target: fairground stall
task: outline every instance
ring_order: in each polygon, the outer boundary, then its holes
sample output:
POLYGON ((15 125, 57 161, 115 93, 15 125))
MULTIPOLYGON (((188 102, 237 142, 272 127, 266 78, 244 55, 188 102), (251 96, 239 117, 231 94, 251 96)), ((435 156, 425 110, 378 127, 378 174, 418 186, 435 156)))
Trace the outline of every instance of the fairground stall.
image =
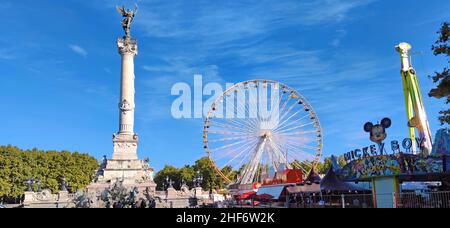
POLYGON ((313 169, 304 182, 287 187, 286 207, 293 208, 331 208, 372 207, 373 205, 371 194, 371 190, 367 188, 343 181, 337 176, 333 167, 332 167, 322 179, 313 169))
POLYGON ((391 142, 391 151, 383 150, 369 150, 372 146, 354 150, 347 155, 348 164, 337 172, 340 179, 349 182, 370 182, 372 189, 374 206, 382 208, 401 207, 450 207, 449 177, 450 163, 449 157, 450 153, 448 144, 442 144, 449 139, 449 135, 439 131, 433 152, 429 155, 422 153, 423 151, 416 152, 409 150, 411 143, 409 138, 403 140, 404 148, 398 147, 398 141, 391 142), (430 186, 422 190, 418 187, 413 187, 405 188, 409 185, 424 186, 430 186), (443 136, 439 138, 439 133, 443 136))
POLYGON ((383 208, 402 207, 450 207, 449 176, 450 134, 448 129, 442 129, 437 132, 433 145, 431 132, 416 73, 411 63, 409 52, 411 45, 403 42, 396 46, 396 50, 400 54, 402 83, 406 108, 408 137, 401 140, 384 141, 387 137, 386 129, 391 127, 391 120, 387 118, 382 119, 380 123, 375 124, 368 122, 364 125, 364 129, 370 136, 370 140, 376 144, 352 150, 343 155, 348 164, 336 173, 341 180, 354 183, 367 182, 371 185, 374 206, 383 208), (410 185, 422 186, 414 188, 410 185), (423 186, 430 186, 425 188, 423 186))

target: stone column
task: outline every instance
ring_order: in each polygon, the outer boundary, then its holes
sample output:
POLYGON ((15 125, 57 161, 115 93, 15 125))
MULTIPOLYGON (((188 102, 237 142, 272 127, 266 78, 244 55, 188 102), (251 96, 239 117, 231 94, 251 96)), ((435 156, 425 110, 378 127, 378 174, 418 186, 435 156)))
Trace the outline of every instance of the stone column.
POLYGON ((136 40, 128 39, 119 39, 118 44, 119 52, 122 58, 121 71, 121 89, 119 106, 120 116, 119 134, 125 134, 134 135, 134 121, 135 99, 135 88, 134 81, 135 83, 134 66, 134 58, 137 54, 137 44, 136 40))
POLYGON ((137 41, 129 38, 120 38, 118 41, 118 49, 122 59, 121 69, 121 85, 119 107, 119 130, 118 134, 114 134, 113 139, 114 147, 113 160, 137 160, 137 150, 138 138, 134 131, 135 94, 135 88, 134 59, 138 52, 137 49, 137 41))

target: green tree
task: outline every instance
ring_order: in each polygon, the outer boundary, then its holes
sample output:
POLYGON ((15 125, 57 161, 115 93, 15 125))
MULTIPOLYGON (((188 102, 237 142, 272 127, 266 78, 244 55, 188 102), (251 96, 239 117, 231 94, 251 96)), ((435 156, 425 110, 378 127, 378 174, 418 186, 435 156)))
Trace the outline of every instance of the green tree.
MULTIPOLYGON (((237 178, 240 172, 239 170, 232 170, 234 169, 230 166, 227 166, 225 167, 220 171, 225 175, 233 182, 237 181, 237 178)), ((225 185, 224 183, 221 185, 225 185)))
POLYGON ((201 185, 203 189, 208 190, 214 189, 219 183, 216 171, 215 171, 213 166, 209 158, 207 157, 203 157, 195 162, 194 168, 196 172, 200 173, 199 174, 203 179, 202 183, 201 185))
MULTIPOLYGON (((86 154, 75 153, 71 153, 67 151, 43 151, 35 148, 31 150, 22 150, 17 147, 9 145, 7 146, 0 146, 0 197, 13 199, 22 196, 27 187, 25 183, 28 179, 40 179, 42 184, 42 189, 48 189, 54 192, 59 191, 62 181, 62 177, 65 177, 71 192, 75 192, 79 189, 86 187, 91 182, 98 167, 98 163, 95 158, 86 154)), ((32 189, 37 190, 37 186, 35 184, 32 189)))
POLYGON ((157 189, 160 190, 165 190, 164 187, 167 187, 168 183, 167 182, 167 178, 174 182, 174 186, 175 188, 179 188, 179 184, 181 180, 180 178, 179 171, 176 167, 168 165, 165 165, 163 169, 158 172, 155 176, 154 180, 157 185, 157 189))
POLYGON ((186 184, 191 188, 195 186, 194 185, 193 180, 196 175, 196 173, 194 167, 190 166, 191 165, 187 165, 185 166, 178 170, 180 171, 179 172, 180 180, 182 181, 186 184))
MULTIPOLYGON (((317 166, 316 171, 320 174, 326 174, 332 166, 332 160, 331 156, 324 158, 324 162, 320 162, 317 166)), ((344 157, 343 156, 339 156, 337 159, 337 161, 338 165, 342 167, 346 165, 347 164, 344 157)))
MULTIPOLYGON (((433 76, 430 76, 435 84, 437 82, 437 87, 431 90, 429 94, 430 97, 434 97, 438 99, 446 98, 446 104, 450 104, 450 70, 447 66, 443 68, 442 72, 435 72, 433 76)), ((448 22, 444 22, 438 32, 439 36, 438 40, 432 46, 432 50, 435 56, 443 55, 447 58, 447 62, 450 63, 450 28, 448 22)), ((440 115, 439 120, 443 126, 446 122, 446 124, 450 124, 450 109, 440 111, 440 115)))
MULTIPOLYGON (((291 163, 292 168, 302 170, 303 172, 311 169, 312 165, 313 164, 309 161, 307 161, 309 160, 301 161, 296 160, 291 163)), ((307 173, 303 175, 308 175, 308 173, 307 173)), ((318 167, 320 164, 319 162, 318 167)))
MULTIPOLYGON (((163 186, 167 186, 167 176, 173 183, 173 187, 176 189, 180 189, 183 181, 191 188, 194 187, 193 179, 198 176, 202 177, 201 187, 206 190, 209 190, 217 188, 223 188, 225 185, 222 178, 218 176, 211 162, 208 157, 203 157, 195 162, 194 166, 186 165, 179 169, 173 166, 167 165, 161 170, 156 174, 154 180, 157 185, 157 190, 165 190, 163 186)), ((225 166, 224 172, 230 172, 230 168, 225 166)), ((230 176, 238 176, 233 170, 230 176)))

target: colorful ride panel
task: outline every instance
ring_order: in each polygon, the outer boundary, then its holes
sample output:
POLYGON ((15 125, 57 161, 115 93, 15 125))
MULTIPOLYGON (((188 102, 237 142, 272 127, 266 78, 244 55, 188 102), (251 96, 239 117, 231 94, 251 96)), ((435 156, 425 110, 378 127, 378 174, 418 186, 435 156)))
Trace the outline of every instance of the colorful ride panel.
POLYGON ((381 177, 411 175, 423 175, 433 173, 441 173, 445 170, 444 164, 449 163, 443 161, 443 157, 435 155, 426 157, 410 154, 399 153, 399 154, 384 155, 374 156, 352 161, 340 170, 339 174, 342 179, 347 181, 366 180, 376 177, 381 177))

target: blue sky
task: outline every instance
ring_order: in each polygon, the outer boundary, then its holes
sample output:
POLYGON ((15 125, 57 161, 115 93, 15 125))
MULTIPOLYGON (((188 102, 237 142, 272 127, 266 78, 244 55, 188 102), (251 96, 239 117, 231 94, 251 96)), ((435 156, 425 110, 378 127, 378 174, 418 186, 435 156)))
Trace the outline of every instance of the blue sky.
MULTIPOLYGON (((436 32, 442 22, 450 19, 450 2, 438 0, 419 1, 343 0, 293 1, 224 1, 213 3, 209 1, 143 1, 137 1, 140 7, 132 32, 139 42, 139 55, 136 59, 136 131, 140 136, 139 157, 151 157, 152 166, 158 169, 169 163, 178 166, 191 163, 204 155, 202 144, 202 119, 174 120, 170 114, 171 102, 177 98, 170 95, 171 86, 177 82, 193 83, 193 74, 203 74, 206 82, 233 83, 256 78, 267 78, 288 84, 306 97, 315 109, 324 129, 324 155, 339 154, 371 144, 362 127, 366 121, 376 122, 387 116, 393 120, 393 125, 388 131, 389 139, 402 139, 407 135, 406 118, 399 67, 399 57, 393 47, 403 40, 413 44, 413 63, 418 73, 422 91, 425 96, 433 85, 427 75, 443 68, 446 60, 432 56, 430 47, 437 37, 436 32)), ((0 41, 0 75, 1 119, 0 144, 13 144, 22 148, 63 149, 90 153, 98 158, 112 154, 112 133, 117 131, 120 61, 115 40, 123 34, 120 17, 113 7, 119 3, 133 7, 134 1, 82 0, 55 1, 1 0, 0 5, 3 26, 0 41)), ((439 127, 436 114, 444 107, 444 102, 424 96, 433 134, 439 127)))

